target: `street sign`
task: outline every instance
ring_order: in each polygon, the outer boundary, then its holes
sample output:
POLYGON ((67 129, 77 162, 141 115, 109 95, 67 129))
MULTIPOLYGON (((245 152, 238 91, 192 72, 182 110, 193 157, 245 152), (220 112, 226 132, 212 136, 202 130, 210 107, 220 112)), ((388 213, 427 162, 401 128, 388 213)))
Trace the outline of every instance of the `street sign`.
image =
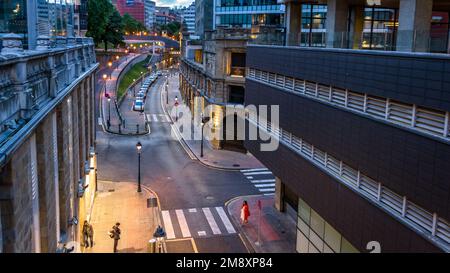
POLYGON ((152 198, 148 198, 147 201, 147 208, 150 208, 157 207, 157 198, 153 197, 152 198))

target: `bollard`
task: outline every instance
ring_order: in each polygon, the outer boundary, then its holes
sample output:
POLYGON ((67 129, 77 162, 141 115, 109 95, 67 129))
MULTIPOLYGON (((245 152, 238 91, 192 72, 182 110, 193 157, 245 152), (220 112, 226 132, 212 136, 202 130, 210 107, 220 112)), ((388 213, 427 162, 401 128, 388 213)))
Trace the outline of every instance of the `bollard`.
POLYGON ((137 134, 139 134, 139 124, 136 124, 137 130, 137 134))
POLYGON ((121 124, 117 125, 119 126, 119 134, 121 134, 121 124))
POLYGON ((156 251, 156 239, 152 238, 154 239, 150 239, 148 243, 148 249, 147 247, 148 253, 155 253, 156 251))

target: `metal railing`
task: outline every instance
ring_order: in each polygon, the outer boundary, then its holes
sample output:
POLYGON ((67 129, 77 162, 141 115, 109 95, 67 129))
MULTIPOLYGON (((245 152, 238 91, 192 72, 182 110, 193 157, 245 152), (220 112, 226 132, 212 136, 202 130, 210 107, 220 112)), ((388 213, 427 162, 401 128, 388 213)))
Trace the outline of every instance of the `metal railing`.
POLYGON ((326 103, 348 110, 409 129, 450 142, 450 113, 444 111, 426 108, 415 104, 409 104, 393 100, 389 98, 377 97, 367 94, 361 93, 313 82, 255 69, 248 68, 246 79, 257 81, 275 87, 284 91, 290 92, 326 103))
POLYGON ((357 33, 349 32, 343 32, 327 33, 325 29, 316 29, 310 32, 309 30, 296 33, 286 33, 284 28, 272 31, 268 31, 263 33, 253 33, 249 42, 251 44, 270 45, 289 46, 312 47, 334 48, 368 50, 395 51, 415 52, 442 53, 450 53, 450 38, 448 34, 445 35, 431 31, 401 31, 389 29, 382 29, 374 31, 365 30, 357 33))
POLYGON ((277 139, 284 145, 332 176, 338 181, 352 189, 413 229, 413 230, 418 231, 440 248, 446 252, 450 252, 450 223, 436 214, 425 210, 409 200, 406 196, 402 196, 394 192, 376 181, 365 175, 358 170, 354 169, 342 161, 317 148, 312 144, 300 138, 270 122, 259 117, 254 113, 247 112, 247 120, 254 125, 277 139))

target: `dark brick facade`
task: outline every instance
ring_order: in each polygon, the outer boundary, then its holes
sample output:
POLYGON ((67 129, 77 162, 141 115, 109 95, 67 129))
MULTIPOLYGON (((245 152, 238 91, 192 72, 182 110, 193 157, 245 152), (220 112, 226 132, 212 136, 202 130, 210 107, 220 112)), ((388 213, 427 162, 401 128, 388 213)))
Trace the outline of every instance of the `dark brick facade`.
POLYGON ((253 68, 334 86, 354 91, 398 100, 407 103, 413 103, 423 106, 441 110, 450 111, 450 57, 445 55, 427 54, 416 54, 392 52, 334 49, 300 48, 272 47, 259 46, 249 46, 247 52, 247 66, 253 68))

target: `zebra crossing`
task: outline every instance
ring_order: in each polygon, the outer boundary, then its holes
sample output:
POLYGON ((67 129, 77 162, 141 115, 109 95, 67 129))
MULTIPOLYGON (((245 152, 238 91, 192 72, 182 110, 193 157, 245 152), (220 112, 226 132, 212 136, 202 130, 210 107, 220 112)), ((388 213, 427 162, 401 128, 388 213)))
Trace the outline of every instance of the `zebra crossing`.
POLYGON ((161 217, 166 233, 167 239, 176 239, 193 237, 195 238, 217 236, 222 235, 235 234, 236 230, 226 213, 223 207, 205 207, 203 208, 177 209, 171 210, 165 210, 161 211, 161 217))
POLYGON ((147 121, 150 122, 159 122, 163 123, 167 122, 171 122, 170 118, 167 115, 163 114, 146 114, 147 121))
POLYGON ((275 178, 272 173, 271 171, 266 168, 255 168, 253 169, 247 169, 241 170, 241 172, 253 185, 258 191, 265 195, 274 195, 275 191, 275 178))

